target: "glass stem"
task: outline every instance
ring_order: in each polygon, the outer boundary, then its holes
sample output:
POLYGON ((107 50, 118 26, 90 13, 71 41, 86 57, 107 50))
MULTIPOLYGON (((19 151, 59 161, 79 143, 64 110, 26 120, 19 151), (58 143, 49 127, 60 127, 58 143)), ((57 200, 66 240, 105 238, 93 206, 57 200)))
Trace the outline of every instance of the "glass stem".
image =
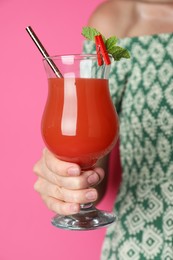
POLYGON ((93 203, 88 203, 84 204, 81 204, 80 206, 81 210, 86 210, 94 208, 93 207, 93 203))

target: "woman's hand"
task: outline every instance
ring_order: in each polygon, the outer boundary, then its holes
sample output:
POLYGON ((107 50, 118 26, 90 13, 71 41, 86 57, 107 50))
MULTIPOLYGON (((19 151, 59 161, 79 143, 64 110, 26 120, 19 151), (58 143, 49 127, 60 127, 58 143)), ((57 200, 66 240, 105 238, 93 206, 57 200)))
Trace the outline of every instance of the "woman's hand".
POLYGON ((82 172, 78 164, 72 163, 62 161, 58 159, 48 150, 44 149, 42 157, 34 166, 34 171, 38 177, 38 178, 34 186, 35 190, 40 194, 43 200, 49 209, 61 215, 68 215, 78 213, 80 210, 80 203, 87 203, 96 201, 98 198, 98 192, 95 186, 99 184, 103 180, 104 176, 104 171, 101 167, 97 167, 92 170, 82 172))

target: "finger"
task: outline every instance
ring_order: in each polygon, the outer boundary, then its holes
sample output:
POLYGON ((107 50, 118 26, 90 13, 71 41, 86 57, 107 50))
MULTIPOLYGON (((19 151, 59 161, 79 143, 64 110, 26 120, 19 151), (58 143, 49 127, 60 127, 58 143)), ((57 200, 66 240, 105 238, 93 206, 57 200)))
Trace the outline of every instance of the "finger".
MULTIPOLYGON (((59 178, 67 175, 62 166, 62 164, 66 164, 67 165, 66 167, 68 168, 68 163, 64 162, 61 161, 54 157, 53 153, 51 156, 45 159, 45 158, 44 154, 41 159, 34 165, 33 170, 36 175, 41 177, 53 183, 58 185, 60 180, 62 180, 59 178), (53 168, 57 167, 56 168, 60 169, 55 171, 53 168), (50 165, 54 165, 55 163, 55 167, 50 165)), ((75 176, 75 174, 69 174, 69 176, 75 176)), ((80 169, 79 166, 77 166, 79 170, 80 173, 80 169)), ((70 166, 70 171, 73 167, 70 166)))
POLYGON ((57 174, 55 174, 52 172, 45 166, 44 161, 45 160, 40 160, 35 167, 34 172, 35 170, 36 175, 43 178, 49 182, 51 183, 67 189, 83 189, 87 188, 91 186, 95 186, 102 181, 104 177, 104 173, 103 169, 99 168, 97 168, 94 170, 83 172, 80 176, 76 177, 68 177, 60 176, 57 174))
POLYGON ((42 196, 42 198, 47 207, 51 210, 58 214, 63 215, 69 215, 78 213, 80 210, 80 205, 76 203, 70 203, 64 202, 48 196, 42 196))
POLYGON ((74 203, 78 203, 83 204, 96 201, 98 197, 98 194, 96 189, 92 188, 90 188, 82 190, 70 190, 62 188, 61 193, 63 197, 63 201, 74 203))
POLYGON ((88 176, 87 180, 90 185, 91 186, 95 186, 99 184, 104 179, 105 175, 105 173, 103 169, 99 167, 94 168, 93 170, 98 176, 99 180, 97 181, 96 177, 92 174, 88 176))
POLYGON ((81 170, 79 166, 80 165, 78 165, 74 163, 67 162, 60 160, 53 155, 48 149, 44 149, 43 153, 44 155, 43 157, 45 161, 46 166, 53 172, 62 176, 79 176, 81 174, 81 170))
POLYGON ((59 183, 59 176, 60 175, 56 174, 49 169, 45 163, 45 161, 43 157, 34 165, 33 172, 34 170, 34 172, 37 176, 42 178, 46 180, 51 183, 56 184, 58 185, 59 183))
POLYGON ((93 188, 84 189, 80 190, 73 190, 65 189, 64 187, 60 187, 56 185, 52 184, 48 182, 43 179, 39 178, 36 182, 34 186, 34 189, 42 195, 44 196, 45 195, 51 197, 52 197, 61 201, 75 203, 84 203, 93 202, 97 200, 98 196, 97 190, 93 188))

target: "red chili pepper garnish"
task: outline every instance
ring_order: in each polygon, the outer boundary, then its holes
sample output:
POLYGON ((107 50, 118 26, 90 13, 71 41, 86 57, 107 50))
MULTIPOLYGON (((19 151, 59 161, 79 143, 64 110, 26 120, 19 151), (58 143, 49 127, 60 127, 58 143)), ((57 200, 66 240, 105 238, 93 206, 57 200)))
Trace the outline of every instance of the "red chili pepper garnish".
POLYGON ((96 48, 97 57, 98 65, 101 66, 103 65, 103 60, 100 49, 100 46, 98 42, 98 38, 99 37, 95 36, 95 40, 96 48))
POLYGON ((95 37, 96 49, 97 53, 98 63, 99 66, 103 65, 103 58, 104 60, 107 66, 108 65, 111 63, 110 58, 106 49, 103 39, 101 35, 96 35, 95 37))

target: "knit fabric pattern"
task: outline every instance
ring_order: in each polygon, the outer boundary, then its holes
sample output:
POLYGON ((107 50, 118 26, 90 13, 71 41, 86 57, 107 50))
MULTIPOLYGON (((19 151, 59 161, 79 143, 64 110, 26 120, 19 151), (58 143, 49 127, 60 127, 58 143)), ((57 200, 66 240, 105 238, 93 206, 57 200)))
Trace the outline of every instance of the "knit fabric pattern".
MULTIPOLYGON (((119 45, 128 49, 131 55, 131 60, 123 59, 117 62, 112 62, 111 67, 109 83, 111 95, 119 116, 120 124, 120 148, 122 171, 122 181, 119 192, 115 202, 114 210, 118 218, 117 222, 108 228, 103 246, 101 260, 173 260, 173 34, 159 34, 120 39, 119 45)), ((85 53, 95 53, 95 47, 93 43, 86 41, 84 47, 85 53)))

